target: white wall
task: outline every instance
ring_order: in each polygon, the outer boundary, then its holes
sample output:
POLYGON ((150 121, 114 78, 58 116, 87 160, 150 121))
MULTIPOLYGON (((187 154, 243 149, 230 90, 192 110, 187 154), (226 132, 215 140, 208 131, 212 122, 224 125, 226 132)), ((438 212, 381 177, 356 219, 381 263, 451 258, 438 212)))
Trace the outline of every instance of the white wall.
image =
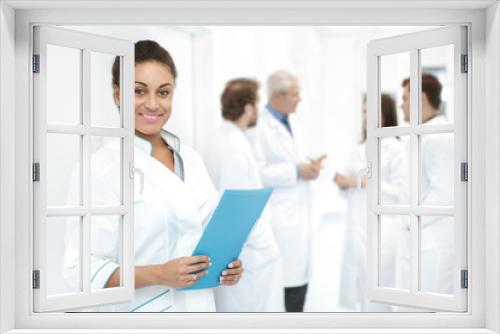
POLYGON ((13 241, 14 237, 13 231, 9 231, 7 222, 15 222, 15 200, 13 195, 15 191, 15 144, 12 138, 14 138, 15 110, 14 102, 12 98, 15 94, 15 88, 10 78, 14 77, 14 67, 15 59, 14 30, 15 14, 13 9, 4 3, 0 3, 0 67, 2 71, 0 81, 0 159, 2 163, 0 177, 0 223, 0 253, 1 257, 0 270, 2 277, 0 288, 1 297, 0 302, 0 333, 14 328, 14 307, 10 301, 14 301, 15 271, 10 268, 14 268, 14 258, 15 250, 13 241))
POLYGON ((485 252, 488 254, 485 274, 486 286, 495 286, 495 289, 486 291, 485 297, 486 301, 486 327, 498 333, 500 329, 500 290, 497 284, 500 273, 500 248, 498 241, 500 230, 498 223, 500 214, 498 204, 500 200, 500 180, 498 172, 500 167, 499 155, 500 149, 499 124, 500 97, 499 93, 500 87, 500 69, 498 63, 500 55, 500 8, 499 4, 494 4, 487 10, 486 33, 486 56, 485 63, 487 112, 486 113, 486 145, 485 152, 489 163, 485 165, 486 185, 485 191, 486 195, 485 218, 488 225, 488 232, 486 236, 485 252))

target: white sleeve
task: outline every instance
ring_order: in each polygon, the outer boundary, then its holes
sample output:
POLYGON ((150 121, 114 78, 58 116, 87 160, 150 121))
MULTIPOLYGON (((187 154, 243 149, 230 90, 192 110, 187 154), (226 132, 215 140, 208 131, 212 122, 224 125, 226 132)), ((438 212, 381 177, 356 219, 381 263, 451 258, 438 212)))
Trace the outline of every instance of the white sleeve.
MULTIPOLYGON (((91 248, 91 283, 92 289, 103 289, 112 273, 119 267, 120 231, 120 217, 114 216, 95 216, 91 218, 90 226, 91 230, 90 236, 91 248)), ((65 239, 65 248, 63 264, 64 277, 69 286, 77 289, 80 281, 80 269, 82 264, 80 256, 81 224, 66 224, 65 239)), ((107 187, 105 178, 96 173, 92 173, 95 178, 92 183, 94 189, 92 193, 94 205, 98 205, 105 200, 109 201, 110 197, 116 197, 115 193, 107 187)), ((72 173, 70 189, 76 189, 78 182, 78 171, 72 173)), ((70 194, 79 193, 76 191, 69 191, 70 194)))
POLYGON ((297 165, 292 163, 271 163, 258 166, 262 182, 265 187, 272 187, 270 188, 293 186, 297 184, 298 180, 298 172, 297 165))
POLYGON ((265 136, 263 132, 256 130, 249 138, 253 149, 256 162, 262 183, 264 187, 269 187, 273 188, 282 187, 293 186, 298 183, 298 169, 297 164, 291 162, 273 163, 267 162, 262 145, 271 141, 271 139, 262 138, 265 136))

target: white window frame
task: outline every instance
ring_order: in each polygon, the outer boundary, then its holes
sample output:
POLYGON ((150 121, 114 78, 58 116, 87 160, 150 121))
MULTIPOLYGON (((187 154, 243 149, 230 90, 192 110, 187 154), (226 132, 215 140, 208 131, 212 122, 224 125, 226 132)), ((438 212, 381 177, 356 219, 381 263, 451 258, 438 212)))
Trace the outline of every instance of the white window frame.
POLYGON ((104 328, 129 328, 128 333, 142 333, 153 332, 141 328, 148 324, 150 328, 171 328, 160 332, 173 333, 173 328, 191 328, 191 333, 237 332, 252 333, 281 333, 291 331, 295 333, 341 333, 345 332, 386 333, 392 328, 399 333, 500 333, 500 294, 499 251, 500 189, 499 185, 500 119, 498 112, 500 105, 500 11, 496 1, 461 2, 435 1, 431 2, 411 1, 364 1, 356 2, 334 1, 298 1, 293 3, 278 1, 203 2, 203 9, 197 8, 202 3, 192 0, 164 3, 153 1, 143 2, 90 2, 18 1, 13 0, 0 3, 0 131, 0 182, 2 186, 0 192, 0 333, 48 333, 47 328, 67 328, 62 332, 97 333, 117 333, 104 328), (468 305, 468 313, 404 314, 371 315, 367 314, 181 314, 170 315, 167 323, 164 316, 139 314, 134 316, 127 314, 32 314, 30 245, 32 220, 30 142, 32 135, 30 112, 32 106, 29 76, 31 28, 33 24, 145 24, 268 24, 391 25, 410 24, 414 25, 469 24, 471 29, 469 44, 472 56, 471 69, 472 80, 469 92, 469 114, 468 124, 470 160, 469 220, 469 256, 471 260, 468 305), (150 7, 142 10, 120 8, 120 6, 137 7, 150 7), (90 326, 103 329, 83 330, 90 326), (62 9, 58 6, 75 7, 71 9, 62 9), (15 59, 16 69, 11 69, 15 59), (222 330, 216 328, 234 328, 222 330))
POLYGON ((367 225, 369 299, 384 303, 391 303, 437 310, 462 311, 467 309, 467 290, 461 288, 461 270, 467 270, 467 182, 461 180, 461 163, 467 163, 467 83, 470 72, 462 73, 462 55, 467 55, 467 26, 448 26, 421 32, 391 37, 373 41, 368 45, 368 90, 367 154, 370 171, 367 185, 368 197, 368 227, 367 225), (421 258, 419 217, 439 215, 453 218, 455 244, 454 248, 453 271, 454 276, 453 291, 450 295, 441 295, 418 290, 421 273, 419 262, 421 258), (420 64, 420 50, 448 45, 453 45, 453 65, 451 69, 453 77, 454 121, 450 124, 430 125, 422 123, 420 102, 422 93, 420 88, 422 71, 420 64), (453 134, 453 177, 454 201, 451 207, 438 207, 420 204, 421 167, 422 165, 419 140, 423 134, 453 134), (403 215, 410 218, 410 280, 409 291, 379 286, 378 280, 381 231, 381 215, 403 215), (381 57, 402 53, 406 52, 410 59, 410 125, 398 127, 381 127, 380 113, 381 75, 381 57), (391 206, 380 202, 381 187, 380 172, 380 141, 384 138, 395 137, 405 135, 410 139, 409 148, 409 205, 391 206))
POLYGON ((35 26, 34 31, 34 54, 39 56, 39 72, 33 74, 33 86, 34 98, 33 113, 34 139, 33 145, 34 161, 40 166, 39 181, 33 183, 34 218, 33 222, 34 240, 33 264, 39 275, 39 288, 34 289, 34 308, 36 312, 69 310, 130 301, 135 293, 134 277, 135 273, 133 246, 133 209, 134 201, 133 182, 134 102, 133 88, 134 76, 134 52, 133 43, 111 38, 46 26, 35 26), (47 45, 56 45, 81 51, 81 102, 80 106, 81 124, 75 125, 47 124, 47 45), (68 293, 61 295, 48 295, 47 245, 47 232, 46 221, 48 217, 63 217, 74 216, 80 218, 80 272, 81 292, 68 293), (47 208, 47 163, 46 158, 48 133, 80 135, 82 139, 80 157, 80 204, 74 207, 47 208), (91 291, 91 215, 118 215, 122 217, 118 236, 121 244, 120 287, 91 291), (93 126, 91 119, 90 101, 92 52, 99 52, 120 57, 120 106, 121 114, 119 127, 111 128, 93 126), (121 175, 121 202, 119 206, 105 207, 92 207, 91 192, 91 136, 102 136, 120 139, 121 175))

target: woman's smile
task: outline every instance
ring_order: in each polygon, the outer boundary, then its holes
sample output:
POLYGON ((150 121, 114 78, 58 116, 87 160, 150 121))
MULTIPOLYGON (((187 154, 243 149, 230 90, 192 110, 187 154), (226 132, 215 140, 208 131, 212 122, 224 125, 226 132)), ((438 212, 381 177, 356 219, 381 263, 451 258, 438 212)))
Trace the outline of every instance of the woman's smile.
POLYGON ((156 123, 162 120, 163 114, 155 113, 139 113, 139 115, 143 120, 145 123, 152 124, 156 123))

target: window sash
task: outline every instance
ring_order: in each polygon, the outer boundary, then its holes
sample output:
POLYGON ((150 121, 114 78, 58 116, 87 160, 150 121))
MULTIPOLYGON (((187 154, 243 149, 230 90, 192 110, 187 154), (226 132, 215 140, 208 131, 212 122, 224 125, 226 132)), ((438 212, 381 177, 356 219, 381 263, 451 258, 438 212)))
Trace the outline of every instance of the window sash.
POLYGON ((467 270, 467 184, 460 181, 460 162, 467 162, 467 76, 460 72, 462 54, 467 54, 466 36, 467 32, 465 26, 453 26, 373 41, 368 45, 368 110, 374 111, 367 114, 367 151, 370 170, 367 186, 368 196, 368 224, 367 233, 369 297, 373 301, 431 309, 451 311, 467 311, 467 290, 460 287, 460 270, 467 270), (418 217, 436 215, 454 217, 454 286, 452 295, 438 295, 427 292, 418 291, 419 278, 421 274, 419 263, 421 256, 419 244, 420 232, 418 217), (421 74, 419 50, 451 44, 454 45, 454 123, 441 125, 420 124, 420 82, 421 74), (419 204, 421 177, 421 157, 419 153, 418 135, 450 133, 454 134, 454 201, 453 208, 430 207, 419 204), (378 256, 380 247, 381 234, 379 215, 384 213, 410 215, 410 291, 405 291, 378 286, 379 260, 378 256), (387 128, 379 127, 380 65, 380 57, 402 52, 410 52, 410 123, 409 127, 387 128), (380 161, 379 138, 383 138, 406 135, 410 137, 410 205, 398 207, 378 204, 381 192, 379 175, 380 161))
POLYGON ((134 293, 133 238, 133 193, 132 174, 128 171, 133 167, 134 109, 132 90, 123 87, 133 87, 133 46, 131 42, 44 26, 34 27, 34 54, 40 55, 40 73, 33 73, 34 91, 34 146, 33 159, 40 164, 40 181, 33 184, 34 196, 34 257, 33 270, 40 270, 40 289, 34 289, 34 312, 69 310, 131 300, 134 293), (80 103, 81 113, 81 125, 61 125, 47 124, 46 96, 47 77, 46 64, 48 44, 81 50, 81 99, 80 103), (65 215, 80 216, 80 272, 81 292, 49 296, 47 286, 48 281, 46 244, 47 240, 46 218, 51 217, 60 217, 65 215), (47 189, 46 158, 47 133, 80 135, 80 187, 81 205, 71 208, 47 207, 46 194, 47 189), (121 101, 122 127, 110 129, 90 126, 90 51, 112 54, 121 57, 121 101), (92 214, 118 214, 122 216, 121 231, 120 235, 122 247, 120 276, 121 286, 92 292, 90 285, 91 274, 90 265, 90 231, 91 227, 90 218, 92 214), (91 204, 90 180, 91 139, 93 135, 122 138, 121 160, 121 186, 123 203, 117 207, 93 208, 91 204))

